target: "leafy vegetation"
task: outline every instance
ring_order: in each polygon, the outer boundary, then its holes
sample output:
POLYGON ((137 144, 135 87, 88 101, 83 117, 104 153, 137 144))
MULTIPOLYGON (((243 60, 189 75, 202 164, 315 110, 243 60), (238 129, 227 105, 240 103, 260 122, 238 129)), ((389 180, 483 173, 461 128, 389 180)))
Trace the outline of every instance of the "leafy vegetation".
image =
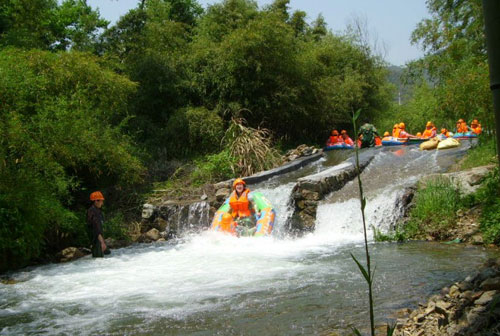
POLYGON ((482 166, 490 164, 498 164, 498 158, 496 155, 496 148, 495 139, 491 137, 483 136, 479 138, 479 144, 469 151, 464 159, 460 164, 460 168, 463 170, 469 169, 475 167, 482 166))
POLYGON ((444 177, 437 177, 439 178, 431 179, 418 186, 415 202, 415 207, 411 209, 410 219, 404 229, 407 237, 412 238, 430 236, 439 239, 446 239, 448 230, 456 221, 456 212, 462 205, 459 191, 448 178, 444 177))
POLYGON ((462 1, 431 0, 426 3, 432 18, 422 20, 412 34, 412 42, 421 46, 426 56, 408 64, 403 80, 406 85, 410 85, 413 89, 412 99, 402 105, 393 104, 389 112, 376 117, 376 126, 382 130, 390 130, 395 122, 404 121, 409 132, 415 134, 423 130, 427 121, 432 121, 440 128, 444 127, 454 132, 456 121, 461 118, 469 123, 474 119, 478 119, 485 130, 491 132, 495 124, 489 83, 488 68, 483 26, 483 14, 480 0, 462 1))
MULTIPOLYGON (((405 96, 404 105, 394 105, 394 86, 388 82, 386 64, 369 45, 363 31, 352 27, 344 33, 331 33, 321 15, 309 24, 303 11, 290 11, 289 0, 276 0, 261 9, 253 0, 224 0, 204 8, 195 0, 143 0, 112 26, 83 0, 5 0, 0 5, 0 148, 3 160, 0 164, 1 269, 23 265, 47 252, 73 244, 85 244, 84 213, 89 192, 98 189, 105 192, 110 218, 128 218, 124 209, 136 209, 140 199, 150 186, 165 185, 183 187, 188 181, 195 186, 239 175, 243 176, 281 164, 278 148, 291 148, 300 143, 323 143, 333 127, 350 129, 352 111, 363 109, 359 122, 375 122, 379 129, 390 129, 395 121, 405 120, 411 133, 435 115, 434 123, 452 128, 455 118, 479 118, 487 132, 492 120, 479 0, 467 2, 428 1, 433 18, 418 25, 412 38, 427 51, 426 57, 409 65, 405 79, 413 89, 411 97, 405 96)), ((118 227, 109 234, 120 236, 122 231, 118 227)))
POLYGON ((483 233, 484 240, 488 243, 500 244, 500 177, 498 168, 497 166, 484 182, 477 194, 477 202, 482 205, 482 211, 480 219, 480 228, 483 233))
POLYGON ((53 53, 35 50, 28 51, 12 48, 0 49, 0 94, 3 98, 0 107, 0 128, 2 132, 0 143, 0 152, 3 159, 0 168, 0 195, 1 231, 0 250, 3 257, 0 269, 21 265, 38 256, 46 249, 56 249, 72 238, 78 240, 82 232, 78 214, 79 198, 87 193, 85 188, 106 187, 110 186, 126 188, 142 180, 143 168, 131 139, 120 131, 127 118, 127 99, 135 91, 135 85, 126 78, 102 67, 97 58, 81 53, 53 53))
MULTIPOLYGON (((500 223, 498 213, 500 198, 498 168, 493 171, 485 180, 481 182, 481 186, 476 193, 462 197, 457 188, 448 178, 440 178, 428 181, 419 185, 415 199, 415 206, 411 209, 408 222, 402 227, 398 227, 395 233, 388 235, 375 231, 375 241, 403 241, 408 239, 423 238, 430 236, 440 239, 447 239, 447 232, 457 220, 457 210, 470 208, 479 205, 483 209, 479 222, 486 242, 500 244, 500 223)), ((489 164, 499 164, 495 155, 495 143, 493 138, 480 138, 479 145, 471 149, 460 165, 461 169, 468 169, 489 164)))

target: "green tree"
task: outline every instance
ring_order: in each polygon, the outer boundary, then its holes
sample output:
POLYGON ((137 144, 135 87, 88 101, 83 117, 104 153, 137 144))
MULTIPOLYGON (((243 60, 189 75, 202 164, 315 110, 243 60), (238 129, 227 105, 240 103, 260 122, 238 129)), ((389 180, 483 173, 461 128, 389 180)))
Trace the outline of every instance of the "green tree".
POLYGON ((98 30, 107 27, 108 22, 100 17, 99 12, 93 9, 83 0, 65 0, 60 4, 55 0, 5 0, 0 6, 0 46, 14 46, 28 49, 33 48, 48 50, 65 50, 70 48, 85 51, 94 51, 96 47, 98 30))
POLYGON ((131 140, 121 131, 128 118, 127 101, 136 88, 135 84, 100 65, 98 59, 88 54, 73 52, 52 53, 44 51, 23 51, 19 49, 7 48, 0 52, 0 94, 3 98, 0 107, 0 126, 3 135, 0 144, 0 152, 5 159, 0 166, 0 201, 1 231, 0 250, 5 258, 0 268, 19 266, 40 255, 44 249, 59 248, 58 243, 61 238, 81 239, 83 225, 73 209, 78 208, 78 200, 81 194, 88 198, 85 188, 104 188, 112 186, 126 188, 142 181, 143 167, 131 140))
POLYGON ((117 24, 106 31, 103 35, 103 54, 108 58, 116 60, 120 67, 131 79, 139 84, 136 96, 132 99, 131 110, 135 117, 129 124, 129 128, 138 140, 145 144, 148 149, 159 148, 164 144, 175 140, 175 134, 168 134, 165 129, 170 117, 178 108, 186 106, 188 102, 186 96, 188 84, 184 59, 191 36, 191 26, 184 22, 175 20, 182 19, 192 23, 199 11, 199 5, 192 1, 171 1, 152 0, 146 1, 143 9, 139 8, 132 10, 120 19, 117 24), (192 13, 191 19, 187 20, 187 13, 192 13))
POLYGON ((479 119, 483 124, 483 128, 487 128, 493 125, 492 105, 488 85, 488 74, 481 0, 462 1, 428 0, 427 5, 432 18, 422 20, 412 34, 412 43, 420 44, 425 53, 425 57, 409 64, 407 77, 425 87, 428 80, 434 89, 431 94, 432 98, 426 102, 417 97, 415 101, 410 103, 422 127, 426 120, 436 119, 442 125, 453 130, 455 123, 461 117, 469 122, 473 119, 479 119), (434 105, 430 108, 428 101, 433 101, 434 105), (420 109, 416 106, 418 102, 422 104, 420 109))

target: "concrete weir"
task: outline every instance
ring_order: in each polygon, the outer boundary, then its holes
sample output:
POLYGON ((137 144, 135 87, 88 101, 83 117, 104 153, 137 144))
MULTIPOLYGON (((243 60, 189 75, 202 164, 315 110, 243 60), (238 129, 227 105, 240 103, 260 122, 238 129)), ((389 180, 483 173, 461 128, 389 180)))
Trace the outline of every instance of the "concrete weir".
MULTIPOLYGON (((357 171, 355 163, 355 158, 351 158, 333 167, 316 174, 307 176, 299 179, 292 192, 292 200, 294 204, 294 213, 292 217, 291 228, 294 232, 313 231, 315 226, 316 213, 319 202, 324 199, 325 196, 334 191, 341 189, 345 184, 353 179, 357 176, 357 171)), ((359 162, 361 171, 369 164, 375 155, 372 150, 359 155, 359 162)))
MULTIPOLYGON (((163 232, 165 236, 173 235, 188 230, 194 230, 208 227, 213 216, 216 210, 230 194, 234 179, 232 179, 211 185, 205 190, 205 194, 201 196, 195 195, 190 199, 179 200, 179 199, 162 200, 158 202, 151 201, 143 205, 141 228, 144 232, 153 228, 163 232)), ((314 150, 312 154, 294 160, 276 168, 258 173, 243 179, 250 185, 262 182, 276 176, 285 174, 298 169, 320 159, 323 155, 322 151, 314 150)))
POLYGON ((294 171, 308 164, 318 160, 324 155, 321 151, 311 155, 300 158, 295 160, 276 168, 258 173, 248 177, 244 178, 247 184, 254 184, 262 182, 271 178, 275 176, 282 175, 286 173, 294 171))

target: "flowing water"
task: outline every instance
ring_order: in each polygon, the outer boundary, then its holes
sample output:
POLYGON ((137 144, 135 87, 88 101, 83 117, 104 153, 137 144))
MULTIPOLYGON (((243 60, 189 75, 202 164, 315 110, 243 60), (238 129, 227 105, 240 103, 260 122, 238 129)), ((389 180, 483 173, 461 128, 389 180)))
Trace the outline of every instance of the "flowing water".
MULTIPOLYGON (((278 214, 276 229, 271 238, 238 238, 208 231, 188 235, 168 243, 134 246, 113 251, 112 256, 101 259, 84 258, 65 264, 45 265, 10 274, 18 283, 10 285, 0 284, 0 335, 8 335, 251 335, 325 335, 334 331, 345 332, 351 324, 362 328, 368 325, 366 285, 350 256, 354 254, 363 260, 363 245, 356 183, 350 183, 324 200, 319 207, 315 232, 300 238, 287 237, 285 223, 291 212, 288 200, 296 178, 317 172, 337 161, 333 156, 346 154, 331 153, 329 158, 290 174, 251 187, 264 193, 275 204, 278 214)), ((461 279, 495 252, 483 248, 420 242, 405 243, 370 243, 371 258, 376 266, 375 288, 376 316, 379 323, 386 321, 399 308, 413 306, 444 286, 461 279)), ((459 149, 440 157, 440 152, 423 153, 406 146, 402 151, 377 149, 375 158, 362 175, 368 200, 368 222, 383 230, 397 215, 396 199, 403 188, 416 180, 419 175, 443 170, 463 153, 459 149)))

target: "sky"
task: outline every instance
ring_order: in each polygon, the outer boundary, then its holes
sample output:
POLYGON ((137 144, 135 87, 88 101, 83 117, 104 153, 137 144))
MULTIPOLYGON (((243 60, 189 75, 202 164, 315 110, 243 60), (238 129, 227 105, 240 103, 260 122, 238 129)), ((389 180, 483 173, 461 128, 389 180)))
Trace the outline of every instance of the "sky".
MULTIPOLYGON (((422 19, 430 17, 429 13, 425 5, 425 0, 294 0, 290 0, 290 12, 301 10, 307 12, 307 22, 312 22, 321 12, 331 31, 336 32, 344 30, 349 22, 352 22, 353 18, 359 18, 361 22, 365 22, 369 32, 371 42, 377 41, 378 50, 388 63, 395 65, 403 65, 408 62, 423 56, 423 52, 415 45, 411 45, 410 39, 411 33, 422 19)), ((87 0, 88 4, 95 8, 99 8, 102 17, 114 23, 123 15, 133 8, 137 7, 139 0, 87 0)), ((221 2, 221 0, 197 0, 205 8, 211 4, 221 2)), ((256 0, 260 8, 271 3, 273 0, 256 0)))

